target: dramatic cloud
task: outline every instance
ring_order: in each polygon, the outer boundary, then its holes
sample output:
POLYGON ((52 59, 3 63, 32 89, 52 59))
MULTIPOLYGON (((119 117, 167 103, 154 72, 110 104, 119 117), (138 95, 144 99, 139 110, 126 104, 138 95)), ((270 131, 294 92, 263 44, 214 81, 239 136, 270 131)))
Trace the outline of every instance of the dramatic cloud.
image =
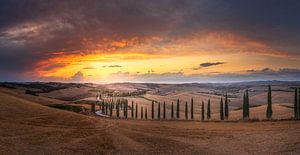
MULTIPOLYGON (((300 65, 299 43, 300 39, 300 10, 300 2, 296 0, 285 1, 281 0, 253 0, 249 1, 231 0, 226 1, 194 0, 185 1, 179 0, 164 0, 160 1, 136 0, 121 1, 117 0, 91 0, 87 1, 77 0, 68 1, 54 0, 49 1, 45 0, 7 0, 0 3, 0 81, 26 79, 31 80, 45 77, 70 78, 75 71, 81 70, 85 75, 92 75, 96 78, 101 73, 96 76, 91 72, 97 68, 103 73, 104 66, 123 69, 127 67, 126 63, 117 63, 121 61, 138 61, 152 59, 167 59, 171 57, 194 56, 211 56, 212 59, 205 60, 201 67, 208 69, 212 66, 220 65, 223 61, 230 62, 222 59, 222 56, 238 54, 242 58, 252 54, 251 60, 264 59, 260 66, 269 66, 272 61, 273 56, 283 58, 285 66, 277 65, 276 68, 294 67, 290 64, 300 65), (67 75, 62 76, 65 72, 65 68, 72 69, 67 75), (215 59, 216 55, 222 55, 215 59), (106 64, 100 62, 111 62, 106 64), (263 58, 259 56, 269 56, 263 58), (110 65, 115 63, 120 65, 110 65)), ((136 67, 137 70, 129 69, 125 71, 140 72, 140 68, 136 67)), ((203 69, 195 68, 193 74, 197 74, 203 69)), ((158 74, 166 70, 153 68, 158 74)), ((153 67, 143 68, 146 72, 153 67)))
POLYGON ((207 63, 202 63, 198 66, 203 67, 207 67, 219 65, 224 64, 224 62, 205 62, 207 63))
POLYGON ((75 82, 81 82, 84 78, 84 77, 83 73, 79 71, 80 72, 78 72, 71 77, 70 80, 70 81, 75 82))

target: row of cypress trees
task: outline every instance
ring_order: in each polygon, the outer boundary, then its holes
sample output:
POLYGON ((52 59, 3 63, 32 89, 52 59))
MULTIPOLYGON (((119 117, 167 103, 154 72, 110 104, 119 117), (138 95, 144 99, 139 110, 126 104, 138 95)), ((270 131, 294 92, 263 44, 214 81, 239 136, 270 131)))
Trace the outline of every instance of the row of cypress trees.
MULTIPOLYGON (((113 100, 99 102, 99 110, 101 106, 102 113, 113 117, 113 109, 116 108, 116 115, 119 119, 120 115, 120 110, 123 110, 123 117, 128 118, 128 108, 129 108, 127 99, 118 99, 115 104, 113 100)), ((220 120, 228 120, 229 116, 229 102, 227 93, 225 93, 224 103, 223 101, 223 97, 221 97, 220 104, 220 120)), ((250 118, 249 90, 247 88, 243 96, 243 109, 242 107, 243 115, 243 119, 246 120, 250 118)), ((299 120, 300 116, 300 89, 295 87, 294 104, 294 118, 299 120)), ((272 109, 272 95, 271 86, 268 86, 267 102, 266 117, 268 119, 272 119, 273 112, 272 109)), ((134 103, 132 100, 131 107, 131 118, 138 118, 138 104, 136 104, 134 109, 134 103)), ((143 120, 143 118, 148 119, 147 111, 147 107, 140 107, 140 115, 143 120)), ((206 119, 209 120, 211 117, 211 110, 210 106, 211 106, 210 98, 207 103, 206 119)), ((194 105, 193 98, 191 98, 190 113, 190 119, 194 120, 194 105)), ((176 119, 180 119, 180 102, 177 98, 176 111, 176 119)), ((203 100, 201 106, 201 112, 200 119, 205 121, 205 108, 203 100)), ((158 102, 157 113, 157 119, 161 119, 161 104, 162 103, 158 102)), ((189 115, 188 102, 185 102, 185 119, 189 119, 189 115)), ((151 118, 155 120, 154 111, 154 101, 152 101, 151 110, 151 118)), ((163 106, 163 113, 162 118, 166 120, 166 104, 164 101, 163 106)), ((175 119, 174 111, 175 109, 172 101, 171 108, 171 119, 175 119)), ((94 112, 96 111, 95 104, 91 104, 91 111, 94 112)))

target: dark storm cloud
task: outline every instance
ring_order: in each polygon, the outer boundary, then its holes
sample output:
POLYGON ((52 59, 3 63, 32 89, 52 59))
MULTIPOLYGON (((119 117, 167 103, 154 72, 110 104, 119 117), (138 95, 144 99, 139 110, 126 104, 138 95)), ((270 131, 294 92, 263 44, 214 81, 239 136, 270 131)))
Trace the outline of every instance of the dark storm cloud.
POLYGON ((219 65, 224 64, 224 62, 205 62, 207 63, 202 63, 198 66, 203 67, 207 67, 219 65))
POLYGON ((177 0, 164 0, 160 1, 140 0, 113 0, 109 1, 93 0, 86 1, 78 0, 67 0, 63 1, 59 0, 43 0, 39 1, 33 0, 9 0, 0 2, 0 73, 5 71, 16 72, 21 72, 30 70, 37 61, 53 56, 58 51, 65 53, 85 54, 77 51, 96 48, 100 47, 96 43, 106 38, 117 40, 138 37, 141 39, 151 36, 178 37, 198 32, 217 31, 228 31, 257 40, 261 41, 279 50, 285 51, 291 54, 299 54, 300 28, 300 2, 297 0, 253 0, 249 1, 231 0, 224 1, 218 0, 214 1, 208 0, 191 0, 187 1, 177 0))

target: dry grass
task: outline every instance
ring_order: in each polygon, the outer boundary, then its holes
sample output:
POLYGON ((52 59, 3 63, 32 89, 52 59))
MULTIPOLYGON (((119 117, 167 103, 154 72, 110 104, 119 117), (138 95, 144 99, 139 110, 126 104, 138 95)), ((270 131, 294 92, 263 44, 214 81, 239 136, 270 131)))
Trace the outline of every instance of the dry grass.
POLYGON ((205 153, 210 154, 291 154, 289 153, 299 154, 300 142, 299 138, 300 134, 300 121, 260 122, 209 122, 187 121, 152 121, 130 120, 103 119, 98 117, 81 115, 71 112, 50 108, 1 91, 0 93, 0 154, 80 154, 127 153, 148 154, 159 153, 182 154, 201 154, 205 153))

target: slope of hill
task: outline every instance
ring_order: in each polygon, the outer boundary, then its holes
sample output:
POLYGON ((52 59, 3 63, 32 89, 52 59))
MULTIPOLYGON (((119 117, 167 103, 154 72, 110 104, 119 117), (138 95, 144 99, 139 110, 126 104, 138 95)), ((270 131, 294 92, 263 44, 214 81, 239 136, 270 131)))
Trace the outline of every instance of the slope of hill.
POLYGON ((196 154, 202 153, 219 154, 266 154, 299 153, 300 143, 300 121, 263 122, 223 122, 175 121, 157 121, 104 119, 99 117, 82 115, 76 113, 50 108, 17 96, 12 95, 4 92, 0 92, 0 154, 92 154, 115 153, 136 153, 145 154, 149 153, 196 154))

